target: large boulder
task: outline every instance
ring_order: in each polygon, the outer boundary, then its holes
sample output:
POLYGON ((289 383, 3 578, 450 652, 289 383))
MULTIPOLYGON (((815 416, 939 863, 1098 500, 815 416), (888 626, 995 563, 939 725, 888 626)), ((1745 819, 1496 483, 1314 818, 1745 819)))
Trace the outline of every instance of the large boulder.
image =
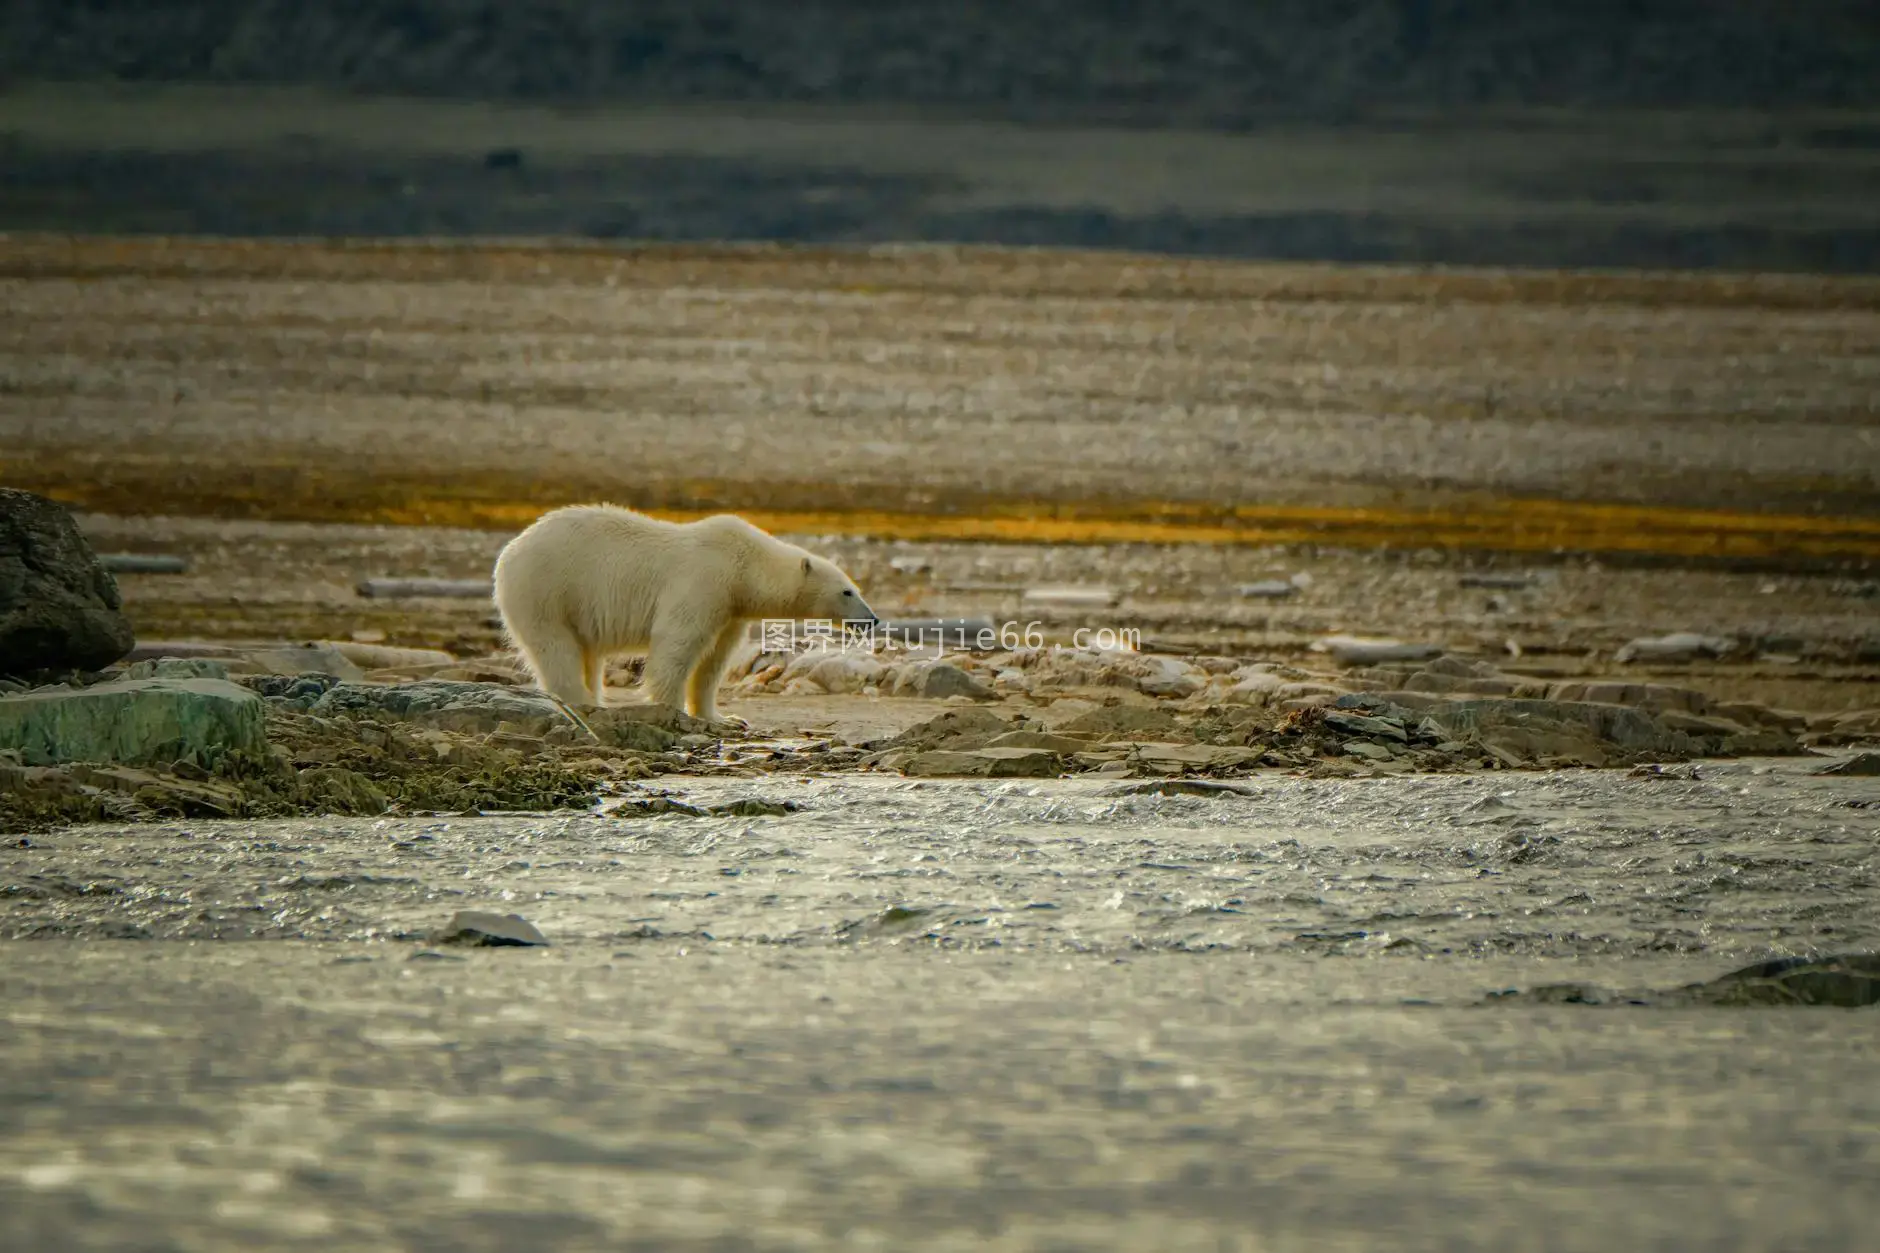
POLYGON ((166 766, 180 760, 209 767, 233 749, 257 756, 266 754, 264 701, 254 693, 222 678, 164 678, 114 680, 83 688, 47 687, 0 698, 0 749, 13 749, 27 766, 40 766, 79 762, 166 766))
POLYGON ((0 487, 0 676, 23 675, 43 671, 99 670, 125 656, 135 644, 133 628, 123 613, 118 586, 83 536, 69 512, 58 503, 29 492, 0 487))

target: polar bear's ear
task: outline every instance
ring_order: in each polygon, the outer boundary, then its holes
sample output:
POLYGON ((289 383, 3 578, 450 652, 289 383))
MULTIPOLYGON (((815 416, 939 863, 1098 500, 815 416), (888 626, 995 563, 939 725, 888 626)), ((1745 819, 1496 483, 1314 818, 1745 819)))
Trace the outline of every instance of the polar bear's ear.
POLYGON ((803 573, 806 575, 812 573, 812 562, 810 557, 803 557, 802 566, 803 573))

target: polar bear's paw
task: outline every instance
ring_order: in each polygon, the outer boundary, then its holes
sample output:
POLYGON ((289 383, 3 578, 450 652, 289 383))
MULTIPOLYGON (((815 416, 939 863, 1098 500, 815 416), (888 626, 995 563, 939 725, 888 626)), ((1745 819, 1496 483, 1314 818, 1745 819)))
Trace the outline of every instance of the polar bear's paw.
POLYGON ((732 715, 716 714, 706 720, 709 733, 722 736, 743 734, 750 732, 750 724, 744 719, 732 715))

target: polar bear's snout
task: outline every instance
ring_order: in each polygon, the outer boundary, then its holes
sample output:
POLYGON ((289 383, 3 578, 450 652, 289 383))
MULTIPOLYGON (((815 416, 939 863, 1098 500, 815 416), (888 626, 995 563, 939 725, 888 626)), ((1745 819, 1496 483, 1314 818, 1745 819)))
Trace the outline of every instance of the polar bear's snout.
POLYGON ((861 626, 871 626, 879 623, 879 617, 865 601, 857 589, 844 589, 842 596, 844 611, 842 619, 845 623, 861 626))

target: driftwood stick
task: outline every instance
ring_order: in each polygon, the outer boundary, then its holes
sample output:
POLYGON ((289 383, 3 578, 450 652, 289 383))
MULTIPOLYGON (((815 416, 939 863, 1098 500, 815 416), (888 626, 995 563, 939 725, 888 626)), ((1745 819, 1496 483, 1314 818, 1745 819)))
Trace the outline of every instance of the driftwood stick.
POLYGON ((99 555, 99 560, 106 570, 115 573, 179 574, 188 571, 189 563, 185 557, 169 555, 121 553, 99 555))
POLYGON ((492 594, 492 583, 487 580, 462 580, 431 578, 382 578, 364 580, 355 586, 358 596, 369 598, 489 598, 492 594))

